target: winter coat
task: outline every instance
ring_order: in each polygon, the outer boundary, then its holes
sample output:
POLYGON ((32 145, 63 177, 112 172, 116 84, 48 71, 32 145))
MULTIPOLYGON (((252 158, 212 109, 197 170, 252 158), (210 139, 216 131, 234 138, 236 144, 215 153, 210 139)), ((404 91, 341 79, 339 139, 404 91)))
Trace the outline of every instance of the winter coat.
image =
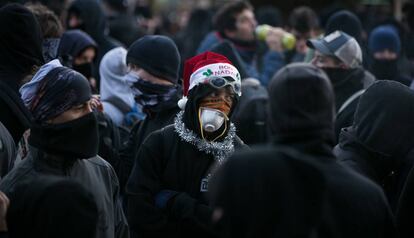
POLYGON ((32 118, 30 113, 24 104, 18 93, 14 91, 7 85, 0 80, 0 121, 7 129, 13 138, 15 144, 17 145, 19 141, 22 137, 24 132, 30 127, 32 118))
MULTIPOLYGON (((267 86, 271 78, 284 64, 284 57, 281 53, 274 51, 268 50, 259 56, 258 52, 257 47, 250 48, 241 46, 233 42, 239 54, 243 61, 243 68, 247 71, 248 77, 251 77, 259 79, 262 85, 267 86)), ((217 32, 210 32, 205 38, 200 45, 197 51, 199 53, 209 50, 215 45, 225 39, 217 32)))
POLYGON ((381 80, 371 86, 361 97, 355 113, 354 122, 352 126, 341 131, 339 144, 335 147, 335 153, 338 158, 339 162, 352 168, 380 185, 382 184, 394 209, 400 192, 414 160, 414 139, 412 135, 414 134, 414 127, 413 123, 414 117, 414 92, 407 87, 395 81, 381 80))
POLYGON ((16 157, 16 147, 12 137, 8 131, 3 125, 0 121, 0 177, 2 177, 6 175, 9 171, 11 163, 13 162, 16 157))
MULTIPOLYGON (((183 129, 177 115, 175 123, 153 133, 147 138, 141 146, 132 172, 126 188, 128 200, 128 220, 132 230, 139 237, 215 237, 209 227, 212 212, 207 202, 206 195, 208 188, 208 184, 213 168, 217 162, 227 158, 233 151, 228 147, 218 146, 225 154, 216 154, 217 149, 209 147, 205 141, 200 139, 200 143, 196 146, 184 140, 198 138, 192 131, 183 129), (154 205, 157 194, 163 190, 170 190, 177 194, 169 200, 167 209, 161 209, 154 205), (199 148, 209 148, 206 153, 199 148)), ((245 147, 244 143, 236 136, 234 126, 228 133, 223 143, 232 143, 235 149, 245 147)))
MULTIPOLYGON (((394 227, 393 218, 387 201, 381 188, 371 181, 348 168, 337 163, 333 153, 334 137, 333 133, 335 108, 334 103, 335 98, 330 81, 320 70, 309 64, 292 64, 280 70, 272 80, 269 86, 269 120, 274 133, 274 147, 289 147, 309 157, 309 161, 323 173, 327 182, 327 200, 323 217, 321 222, 322 232, 321 237, 359 237, 363 238, 372 237, 394 237, 394 227), (303 90, 297 90, 299 85, 303 90)), ((270 158, 272 153, 268 152, 266 157, 270 158)))
POLYGON ((399 234, 399 237, 404 238, 414 237, 414 231, 412 227, 414 217, 414 202, 413 204, 414 198, 414 170, 412 169, 408 176, 403 190, 400 197, 398 207, 396 214, 396 218, 397 226, 399 234))
POLYGON ((130 136, 128 142, 126 146, 121 152, 121 161, 119 175, 120 182, 122 190, 123 190, 127 182, 132 170, 139 149, 142 144, 149 134, 166 126, 173 123, 174 118, 179 109, 178 107, 173 107, 175 108, 168 109, 152 115, 152 117, 147 117, 145 120, 138 123, 131 129, 130 136))
POLYGON ((344 104, 351 96, 356 95, 360 96, 362 94, 355 94, 358 92, 364 93, 361 91, 367 88, 374 83, 375 77, 370 73, 361 69, 355 69, 350 75, 349 77, 344 80, 340 81, 335 81, 331 79, 333 86, 335 94, 335 102, 337 109, 337 115, 335 125, 335 134, 338 139, 341 129, 352 125, 354 115, 358 102, 359 97, 357 97, 347 106, 342 110, 340 110, 344 104))
POLYGON ((63 160, 47 159, 41 155, 42 153, 34 147, 31 147, 29 156, 13 169, 0 183, 0 190, 7 194, 11 193, 18 183, 30 180, 41 175, 51 175, 68 177, 78 181, 91 191, 95 197, 98 207, 99 213, 99 217, 96 237, 102 238, 123 237, 129 237, 128 225, 118 199, 119 187, 118 180, 111 166, 98 156, 89 159, 75 160, 72 165, 68 167, 63 160))
POLYGON ((209 192, 212 205, 216 211, 222 210, 222 217, 213 216, 216 231, 224 238, 286 237, 324 237, 319 235, 321 220, 326 199, 326 182, 323 173, 309 161, 308 157, 289 148, 266 146, 236 153, 219 168, 212 178, 209 192))

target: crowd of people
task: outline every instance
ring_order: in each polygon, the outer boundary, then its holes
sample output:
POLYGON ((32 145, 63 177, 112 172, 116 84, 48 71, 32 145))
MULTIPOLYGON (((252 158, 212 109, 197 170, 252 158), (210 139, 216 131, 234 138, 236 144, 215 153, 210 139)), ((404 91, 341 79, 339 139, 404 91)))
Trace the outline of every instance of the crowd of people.
POLYGON ((300 6, 292 10, 284 24, 282 13, 275 6, 256 9, 247 1, 231 1, 214 10, 194 9, 182 29, 171 35, 152 22, 150 9, 139 5, 132 11, 122 0, 74 0, 65 5, 66 0, 0 4, 0 237, 78 237, 82 238, 175 237, 279 237, 340 238, 344 237, 401 238, 413 237, 414 199, 414 59, 411 55, 414 33, 414 5, 404 4, 404 17, 401 21, 392 17, 369 24, 351 9, 334 9, 322 25, 321 14, 308 6, 300 6))

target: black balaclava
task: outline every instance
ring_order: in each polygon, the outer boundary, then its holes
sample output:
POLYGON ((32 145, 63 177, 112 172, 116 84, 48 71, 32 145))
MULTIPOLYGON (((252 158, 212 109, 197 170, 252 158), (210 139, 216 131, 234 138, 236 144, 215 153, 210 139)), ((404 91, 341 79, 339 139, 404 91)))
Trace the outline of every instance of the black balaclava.
POLYGON ((269 148, 258 153, 247 152, 236 154, 220 167, 212 179, 212 183, 209 190, 211 199, 211 205, 223 211, 221 219, 213 224, 220 237, 241 237, 245 238, 262 237, 299 237, 303 238, 318 237, 318 226, 321 220, 324 201, 326 182, 321 172, 309 163, 310 159, 303 155, 299 155, 290 149, 279 147, 278 150, 269 148))
MULTIPOLYGON (((187 128, 194 132, 201 138, 202 138, 200 123, 198 114, 201 100, 216 90, 212 86, 200 84, 189 91, 188 100, 185 106, 185 109, 183 121, 187 128)), ((226 136, 230 127, 230 120, 225 121, 226 125, 224 124, 216 131, 209 135, 209 138, 216 138, 221 134, 223 135, 215 140, 218 141, 222 141, 226 136), (226 131, 223 132, 224 128, 226 131)), ((238 97, 234 97, 233 106, 232 104, 231 110, 228 116, 230 118, 238 102, 238 97)))
POLYGON ((335 102, 333 90, 329 80, 323 71, 310 64, 300 63, 295 63, 282 68, 273 78, 269 86, 269 120, 276 144, 290 144, 308 152, 332 154, 331 150, 334 144, 334 134, 335 102), (321 148, 325 145, 328 145, 326 149, 321 148))
POLYGON ((37 65, 39 68, 44 62, 42 52, 42 36, 40 27, 34 15, 26 8, 19 4, 10 4, 0 8, 0 79, 4 82, 17 93, 24 77, 32 73, 37 65))
POLYGON ((37 237, 50 238, 54 237, 67 238, 90 238, 95 236, 99 213, 95 199, 91 193, 82 185, 72 179, 61 178, 49 176, 40 176, 32 180, 24 182, 16 186, 15 190, 11 194, 7 194, 10 199, 10 206, 7 215, 7 222, 9 235, 14 238, 37 237))
POLYGON ((369 38, 368 47, 370 51, 370 57, 371 61, 370 70, 375 76, 378 79, 387 80, 391 80, 398 79, 400 75, 399 68, 399 63, 398 59, 400 54, 401 48, 401 42, 398 33, 397 29, 390 25, 384 25, 376 28, 371 32, 369 38), (397 54, 397 59, 376 59, 374 56, 375 53, 380 52, 386 50, 388 50, 397 54))
POLYGON ((394 81, 382 80, 375 83, 370 87, 366 91, 361 97, 354 116, 354 122, 352 126, 349 130, 355 140, 362 144, 365 149, 369 151, 375 152, 385 159, 382 161, 376 161, 377 164, 383 163, 376 168, 379 177, 386 176, 398 163, 397 159, 403 159, 406 155, 414 146, 414 122, 414 92, 402 84, 394 81))
POLYGON ((91 90, 88 82, 85 77, 75 71, 65 67, 57 67, 49 72, 42 80, 37 88, 36 96, 31 101, 28 106, 33 115, 35 122, 31 128, 31 133, 29 139, 29 144, 49 154, 67 158, 88 158, 96 156, 98 148, 98 132, 97 121, 94 114, 90 113, 86 115, 71 121, 58 124, 49 124, 48 120, 55 118, 73 107, 81 105, 87 102, 91 97, 91 90))

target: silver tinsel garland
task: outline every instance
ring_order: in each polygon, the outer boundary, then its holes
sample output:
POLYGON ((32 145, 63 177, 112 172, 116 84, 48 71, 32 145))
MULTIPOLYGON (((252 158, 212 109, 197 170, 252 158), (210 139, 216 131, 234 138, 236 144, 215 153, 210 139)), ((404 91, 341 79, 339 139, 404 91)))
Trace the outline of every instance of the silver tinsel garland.
POLYGON ((183 117, 184 111, 180 111, 177 115, 174 121, 174 126, 175 130, 178 134, 181 139, 182 140, 196 146, 198 150, 202 151, 208 154, 212 154, 217 162, 221 164, 229 157, 233 154, 234 150, 234 141, 236 134, 236 129, 233 123, 230 123, 230 128, 225 139, 221 142, 210 142, 200 138, 192 131, 186 127, 183 121, 183 117))

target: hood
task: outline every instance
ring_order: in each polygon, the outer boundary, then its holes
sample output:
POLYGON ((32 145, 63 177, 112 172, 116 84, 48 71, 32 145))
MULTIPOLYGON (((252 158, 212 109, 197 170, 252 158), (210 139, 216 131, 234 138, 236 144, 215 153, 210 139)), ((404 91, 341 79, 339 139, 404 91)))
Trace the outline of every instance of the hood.
POLYGON ((91 47, 95 48, 97 51, 97 45, 95 41, 86 33, 80 30, 67 30, 62 36, 59 44, 58 51, 58 56, 63 59, 64 63, 68 63, 72 64, 73 59, 80 55, 86 48, 91 47))
MULTIPOLYGON (((208 85, 201 84, 197 86, 190 90, 188 96, 188 100, 186 104, 183 119, 184 124, 187 128, 196 133, 197 136, 201 138, 201 131, 199 118, 198 113, 199 106, 201 99, 212 93, 215 89, 208 85)), ((231 117, 238 102, 238 97, 234 97, 233 105, 228 116, 230 119, 231 117)), ((225 138, 230 127, 230 120, 227 123, 227 129, 223 136, 217 139, 218 142, 225 138)), ((215 132, 218 136, 223 131, 221 128, 215 132)), ((215 136, 214 132, 212 137, 216 137, 215 136)))
POLYGON ((101 40, 105 34, 106 26, 106 18, 102 9, 98 1, 94 0, 75 0, 71 5, 68 10, 68 16, 73 13, 81 18, 83 23, 82 30, 89 34, 93 39, 99 42, 100 38, 101 40))
POLYGON ((333 145, 334 137, 334 120, 335 116, 334 95, 331 83, 325 73, 321 70, 310 64, 300 63, 294 63, 283 68, 274 76, 269 85, 269 122, 275 138, 278 143, 283 143, 305 141, 320 141, 333 145))
POLYGON ((361 97, 354 116, 354 122, 352 126, 356 138, 367 147, 374 151, 390 156, 403 156, 407 154, 410 149, 414 147, 414 122, 414 92, 402 84, 394 81, 382 80, 375 83, 370 87, 366 91, 361 97))
POLYGON ((64 238, 75 237, 83 238, 94 237, 98 218, 98 210, 96 202, 92 193, 79 183, 71 179, 61 178, 49 176, 39 176, 32 180, 25 182, 19 184, 9 196, 12 201, 7 214, 8 230, 11 237, 29 237, 35 234, 39 237, 60 237, 64 238), (71 227, 76 227, 76 229, 67 229, 69 225, 71 227))
POLYGON ((237 154, 225 162, 217 171, 212 179, 210 193, 212 207, 222 209, 222 215, 218 222, 213 222, 218 232, 224 237, 314 237, 317 227, 320 222, 326 182, 320 170, 310 163, 306 156, 295 153, 290 149, 278 147, 278 149, 268 148, 263 148, 259 150, 237 154), (269 225, 269 221, 273 221, 273 225, 269 225))
POLYGON ((10 4, 0 8, 0 76, 1 80, 6 82, 11 88, 17 92, 23 78, 34 71, 34 65, 39 67, 44 63, 42 52, 42 36, 40 27, 34 15, 26 8, 19 4, 10 4))
POLYGON ((101 100, 110 102, 115 99, 120 100, 126 105, 130 108, 132 108, 134 104, 134 97, 130 86, 124 77, 127 73, 126 56, 127 50, 121 47, 118 47, 108 52, 103 58, 100 65, 100 88, 101 100))

